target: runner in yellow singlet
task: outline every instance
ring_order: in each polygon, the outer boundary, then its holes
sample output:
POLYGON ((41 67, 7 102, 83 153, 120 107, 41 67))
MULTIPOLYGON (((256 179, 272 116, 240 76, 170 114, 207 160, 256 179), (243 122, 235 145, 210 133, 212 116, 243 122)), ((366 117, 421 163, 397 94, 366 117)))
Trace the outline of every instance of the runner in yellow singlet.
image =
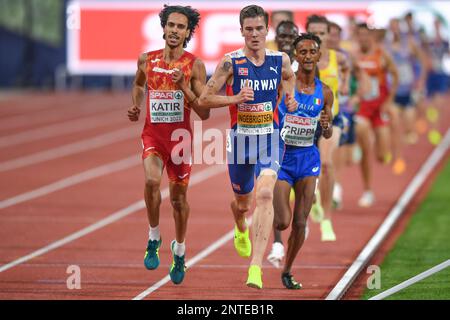
POLYGON ((338 93, 347 94, 348 90, 349 68, 346 58, 342 53, 329 49, 327 45, 330 28, 329 22, 324 16, 312 15, 307 18, 306 29, 307 31, 319 37, 324 45, 321 48, 321 58, 318 65, 320 80, 324 82, 333 91, 334 101, 332 109, 333 115, 333 136, 329 139, 319 139, 319 148, 322 162, 321 173, 319 180, 319 187, 320 193, 316 193, 317 199, 316 203, 313 207, 311 214, 312 219, 321 223, 321 237, 322 241, 335 241, 336 237, 331 222, 332 198, 334 183, 334 177, 333 154, 338 146, 343 125, 342 119, 339 113, 339 104, 338 93))

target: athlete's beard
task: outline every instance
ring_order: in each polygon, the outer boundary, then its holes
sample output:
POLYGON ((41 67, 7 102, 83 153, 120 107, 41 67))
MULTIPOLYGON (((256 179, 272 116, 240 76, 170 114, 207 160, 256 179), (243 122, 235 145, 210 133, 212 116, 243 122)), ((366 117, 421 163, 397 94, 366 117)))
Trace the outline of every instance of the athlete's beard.
POLYGON ((178 48, 182 47, 182 44, 180 43, 176 45, 172 45, 168 43, 167 42, 167 46, 171 49, 173 50, 178 48))
POLYGON ((167 46, 172 50, 183 46, 184 40, 179 37, 178 38, 179 42, 178 43, 174 45, 170 43, 170 40, 168 35, 166 34, 164 34, 163 38, 165 39, 166 43, 167 46))

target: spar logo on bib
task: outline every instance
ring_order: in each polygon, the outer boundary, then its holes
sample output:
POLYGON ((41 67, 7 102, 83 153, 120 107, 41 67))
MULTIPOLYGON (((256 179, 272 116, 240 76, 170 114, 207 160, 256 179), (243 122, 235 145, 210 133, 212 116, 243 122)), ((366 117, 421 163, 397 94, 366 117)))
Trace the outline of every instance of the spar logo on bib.
POLYGON ((166 100, 176 99, 178 100, 182 98, 183 97, 183 93, 180 91, 179 90, 175 91, 157 91, 154 90, 150 91, 150 99, 168 99, 166 100))
POLYGON ((271 102, 264 102, 260 103, 254 104, 249 104, 243 103, 238 105, 237 126, 237 132, 241 134, 267 134, 273 132, 273 110, 271 102))
POLYGON ((287 114, 286 117, 286 121, 287 123, 303 125, 304 126, 315 125, 316 123, 315 119, 311 118, 304 117, 300 117, 295 115, 291 115, 287 114))
POLYGON ((283 125, 281 137, 285 142, 288 145, 299 147, 308 147, 313 145, 315 133, 317 126, 318 121, 318 117, 313 118, 309 117, 303 117, 295 115, 291 115, 287 114, 283 125))
POLYGON ((184 122, 184 96, 181 90, 150 90, 149 93, 149 105, 150 119, 152 123, 165 123, 184 122))

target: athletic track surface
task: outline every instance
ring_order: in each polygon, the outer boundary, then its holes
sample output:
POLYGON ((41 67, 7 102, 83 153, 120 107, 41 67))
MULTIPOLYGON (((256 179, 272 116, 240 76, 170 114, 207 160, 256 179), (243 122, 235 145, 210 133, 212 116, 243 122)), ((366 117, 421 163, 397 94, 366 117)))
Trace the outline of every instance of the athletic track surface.
MULTIPOLYGON (((194 164, 188 198, 191 209, 186 242, 188 269, 183 285, 176 286, 167 278, 171 259, 169 245, 174 236, 174 225, 169 202, 166 176, 162 184, 161 229, 163 245, 160 251, 161 265, 156 271, 147 271, 142 264, 148 233, 148 225, 143 199, 143 171, 140 158, 141 149, 140 138, 144 114, 138 123, 130 123, 125 115, 131 99, 129 94, 83 93, 56 94, 24 93, 2 97, 0 104, 0 299, 197 299, 324 299, 340 279, 374 233, 433 149, 422 135, 417 145, 406 148, 407 170, 402 176, 394 176, 389 167, 374 165, 374 188, 377 200, 371 209, 356 207, 362 186, 358 166, 352 166, 343 170, 344 209, 334 214, 334 225, 338 240, 333 243, 321 243, 319 225, 310 222, 310 234, 297 258, 292 272, 305 288, 297 292, 284 289, 280 280, 280 271, 265 262, 263 273, 264 289, 259 291, 245 286, 249 260, 241 258, 234 251, 232 240, 233 218, 228 206, 232 195, 225 165, 194 164), (66 283, 68 277, 67 268, 72 265, 80 266, 81 273, 81 289, 68 290, 66 283)), ((217 128, 224 131, 229 124, 227 109, 213 110, 210 120, 203 123, 203 128, 217 128)), ((450 123, 450 110, 441 116, 441 132, 445 133, 450 123)), ((283 232, 283 240, 287 240, 288 232, 283 232)))

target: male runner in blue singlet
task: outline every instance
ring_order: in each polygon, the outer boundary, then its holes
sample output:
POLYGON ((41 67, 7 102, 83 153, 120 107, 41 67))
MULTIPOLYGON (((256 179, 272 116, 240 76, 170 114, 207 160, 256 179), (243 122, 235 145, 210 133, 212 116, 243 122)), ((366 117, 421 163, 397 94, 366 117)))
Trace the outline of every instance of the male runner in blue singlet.
POLYGON ((234 244, 239 256, 248 257, 254 252, 248 272, 247 286, 262 289, 262 274, 261 269, 263 257, 270 235, 273 222, 273 191, 282 158, 283 150, 279 132, 279 120, 277 106, 278 91, 280 83, 287 96, 286 103, 292 111, 298 106, 293 98, 295 82, 295 76, 291 68, 289 57, 284 53, 265 49, 268 30, 268 14, 259 6, 251 5, 242 9, 240 13, 241 33, 245 40, 244 47, 225 56, 208 82, 199 100, 200 107, 208 108, 230 106, 231 129, 227 139, 227 151, 228 169, 234 196, 231 206, 236 224, 234 244), (253 201, 254 178, 256 175, 256 208, 254 212, 252 226, 253 250, 245 217, 253 201), (216 94, 227 83, 227 96, 216 94))
POLYGON ((277 229, 282 230, 286 229, 292 219, 292 227, 288 242, 286 258, 281 278, 284 286, 289 289, 300 289, 301 285, 294 280, 291 270, 294 260, 304 241, 307 217, 311 209, 318 177, 320 173, 321 165, 320 153, 314 141, 319 122, 324 138, 329 139, 333 134, 332 117, 333 93, 330 88, 319 80, 316 76, 316 67, 321 55, 320 50, 321 39, 312 34, 302 34, 293 42, 296 49, 296 59, 299 65, 294 97, 298 104, 298 108, 293 112, 288 110, 284 99, 280 102, 279 109, 281 136, 285 144, 285 151, 274 194, 275 224, 277 229), (289 201, 289 194, 293 186, 295 190, 295 201, 293 219, 289 201))

